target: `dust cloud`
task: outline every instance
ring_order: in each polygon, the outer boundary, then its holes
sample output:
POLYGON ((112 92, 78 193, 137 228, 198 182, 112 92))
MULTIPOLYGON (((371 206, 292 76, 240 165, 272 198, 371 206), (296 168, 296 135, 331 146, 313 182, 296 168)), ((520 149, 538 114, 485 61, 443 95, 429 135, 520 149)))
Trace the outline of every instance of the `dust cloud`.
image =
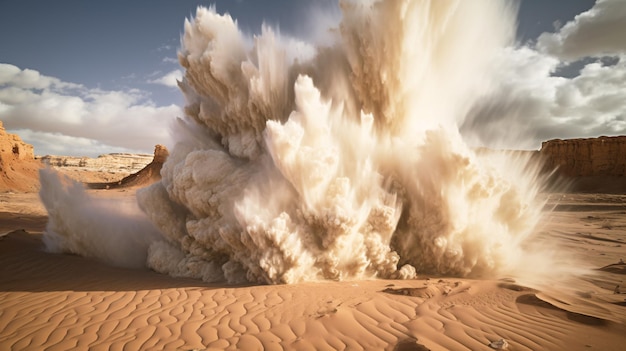
MULTIPOLYGON (((117 232, 115 248, 137 236, 138 231, 147 233, 137 246, 123 250, 138 260, 158 272, 216 282, 291 283, 321 279, 414 278, 417 272, 476 277, 487 277, 524 271, 535 253, 524 248, 540 220, 544 203, 537 197, 543 183, 536 163, 527 156, 477 151, 466 144, 458 129, 476 101, 488 93, 497 74, 489 65, 498 51, 511 44, 515 33, 516 7, 507 1, 340 1, 343 17, 337 27, 329 29, 331 40, 321 44, 299 42, 281 35, 277 29, 264 25, 259 34, 249 38, 228 14, 219 14, 214 7, 197 9, 195 18, 185 21, 178 60, 186 72, 179 85, 186 99, 185 115, 175 127, 177 142, 161 172, 163 180, 137 192, 138 204, 159 233, 143 227, 117 232), (310 49, 308 55, 294 55, 302 48, 310 49)), ((72 225, 81 223, 61 222, 59 211, 50 211, 52 228, 46 234, 49 247, 74 240, 72 225)), ((85 245, 72 251, 87 255, 92 246, 85 245)), ((82 230, 105 225, 96 223, 82 226, 82 230)), ((45 185, 42 194, 54 190, 45 185)))

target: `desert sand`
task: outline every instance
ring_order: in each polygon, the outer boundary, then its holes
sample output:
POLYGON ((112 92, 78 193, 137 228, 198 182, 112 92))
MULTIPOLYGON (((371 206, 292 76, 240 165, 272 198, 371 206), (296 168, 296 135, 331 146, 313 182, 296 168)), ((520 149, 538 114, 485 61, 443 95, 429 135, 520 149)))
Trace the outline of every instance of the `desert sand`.
MULTIPOLYGON (((623 350, 626 343, 626 264, 626 213, 624 140, 550 142, 547 170, 562 169, 570 177, 585 177, 584 194, 543 193, 543 165, 533 161, 537 153, 476 153, 466 141, 464 133, 480 132, 481 122, 462 132, 459 128, 472 111, 500 79, 492 58, 513 43, 516 23, 513 7, 499 1, 417 2, 390 1, 364 5, 356 1, 344 3, 336 41, 301 61, 290 56, 298 47, 267 26, 254 39, 254 49, 231 15, 216 13, 215 7, 197 9, 195 18, 185 21, 178 58, 185 75, 179 86, 188 103, 172 131, 177 142, 163 167, 112 185, 108 178, 84 195, 79 185, 67 190, 51 172, 39 173, 45 209, 35 193, 0 192, 0 235, 0 281, 0 350, 494 350, 623 350), (110 267, 85 257, 94 257, 160 271, 110 267), (138 203, 143 212, 123 213, 127 204, 138 203), (44 238, 48 248, 84 255, 53 254, 44 250, 44 238), (138 193, 143 181, 162 179, 138 193), (590 185, 608 185, 604 191, 590 191, 590 185), (206 282, 258 282, 231 285, 206 282)), ((12 143, 0 148, 3 168, 11 170, 10 162, 32 158, 32 150, 12 143)), ((27 178, 36 186, 36 169, 28 169, 19 176, 7 171, 0 184, 16 190, 16 179, 27 178)), ((516 137, 503 130, 496 138, 516 137)))
MULTIPOLYGON (((626 256, 626 195, 578 194, 550 194, 549 206, 553 207, 538 230, 538 241, 557 241, 560 248, 592 268, 587 274, 555 281, 540 287, 527 286, 506 277, 490 280, 477 280, 420 275, 414 280, 365 280, 334 282, 325 281, 289 285, 249 286, 213 285, 194 280, 174 278, 152 272, 111 267, 79 256, 46 253, 41 240, 48 216, 35 193, 2 193, 0 197, 0 333, 0 350, 193 350, 216 349, 275 350, 286 349, 309 350, 361 349, 418 350, 488 350, 499 345, 490 343, 504 339, 509 350, 621 350, 626 342, 626 294, 614 294, 616 284, 625 292, 624 277, 626 265, 617 263, 626 256)), ((92 195, 134 202, 134 188, 89 191, 92 195)))

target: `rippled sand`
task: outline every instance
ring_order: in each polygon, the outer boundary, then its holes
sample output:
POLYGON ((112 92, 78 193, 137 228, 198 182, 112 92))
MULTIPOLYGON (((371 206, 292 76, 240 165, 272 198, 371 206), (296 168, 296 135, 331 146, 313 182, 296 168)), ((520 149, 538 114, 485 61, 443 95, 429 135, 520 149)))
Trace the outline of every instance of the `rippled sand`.
MULTIPOLYGON (((548 286, 533 288, 511 279, 477 280, 422 276, 408 281, 385 280, 330 282, 267 286, 219 286, 186 279, 177 279, 152 272, 113 268, 78 256, 44 253, 41 237, 46 221, 46 213, 35 194, 0 194, 0 234, 7 233, 0 241, 0 350, 168 350, 217 349, 274 350, 286 349, 309 350, 361 349, 444 350, 488 350, 491 342, 504 339, 510 350, 620 350, 626 341, 626 294, 614 294, 615 286, 623 284, 626 266, 617 262, 626 256, 626 195, 551 195, 550 204, 558 204, 540 229, 539 241, 556 241, 592 268, 608 267, 593 274, 553 282, 548 286)), ((115 197, 133 201, 133 190, 116 191, 91 191, 98 196, 115 197)))

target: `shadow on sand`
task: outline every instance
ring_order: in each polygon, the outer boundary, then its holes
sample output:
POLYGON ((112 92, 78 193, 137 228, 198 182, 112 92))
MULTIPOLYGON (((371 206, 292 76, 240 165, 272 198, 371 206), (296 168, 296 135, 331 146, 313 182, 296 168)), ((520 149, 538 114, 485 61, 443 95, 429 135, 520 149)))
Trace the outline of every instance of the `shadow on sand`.
MULTIPOLYGON (((32 234, 22 230, 17 230, 0 237, 0 291, 10 292, 89 291, 134 291, 143 290, 196 287, 200 289, 208 289, 225 288, 225 284, 209 284, 198 280, 179 278, 175 278, 148 270, 137 270, 114 267, 86 258, 75 255, 49 253, 45 251, 41 234, 32 234)), ((228 285, 229 288, 241 287, 228 285)))

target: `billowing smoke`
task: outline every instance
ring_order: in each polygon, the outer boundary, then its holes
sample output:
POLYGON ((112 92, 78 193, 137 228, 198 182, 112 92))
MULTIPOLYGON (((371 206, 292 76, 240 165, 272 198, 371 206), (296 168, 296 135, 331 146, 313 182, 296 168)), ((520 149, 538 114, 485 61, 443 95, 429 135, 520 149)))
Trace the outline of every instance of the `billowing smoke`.
MULTIPOLYGON (((178 60, 186 71, 180 87, 187 100, 185 115, 176 128, 178 141, 162 170, 162 181, 137 192, 138 204, 161 234, 156 239, 150 228, 136 228, 150 234, 131 249, 152 269, 167 274, 214 281, 269 283, 291 283, 314 279, 411 278, 419 271, 464 276, 484 276, 513 272, 522 265, 523 245, 537 224, 543 205, 536 199, 539 190, 538 169, 528 158, 489 152, 478 153, 466 145, 458 128, 476 101, 488 92, 493 74, 488 67, 496 52, 512 42, 516 13, 508 1, 447 1, 354 1, 340 1, 343 17, 334 34, 334 43, 316 47, 315 55, 295 55, 294 39, 286 40, 276 30, 266 26, 250 42, 230 16, 218 14, 214 8, 198 8, 195 19, 186 21, 178 60)), ((46 201, 52 224, 46 235, 50 247, 57 242, 85 242, 87 234, 75 236, 70 222, 62 222, 46 201)), ((91 247, 65 244, 61 248, 88 255, 91 247)))

